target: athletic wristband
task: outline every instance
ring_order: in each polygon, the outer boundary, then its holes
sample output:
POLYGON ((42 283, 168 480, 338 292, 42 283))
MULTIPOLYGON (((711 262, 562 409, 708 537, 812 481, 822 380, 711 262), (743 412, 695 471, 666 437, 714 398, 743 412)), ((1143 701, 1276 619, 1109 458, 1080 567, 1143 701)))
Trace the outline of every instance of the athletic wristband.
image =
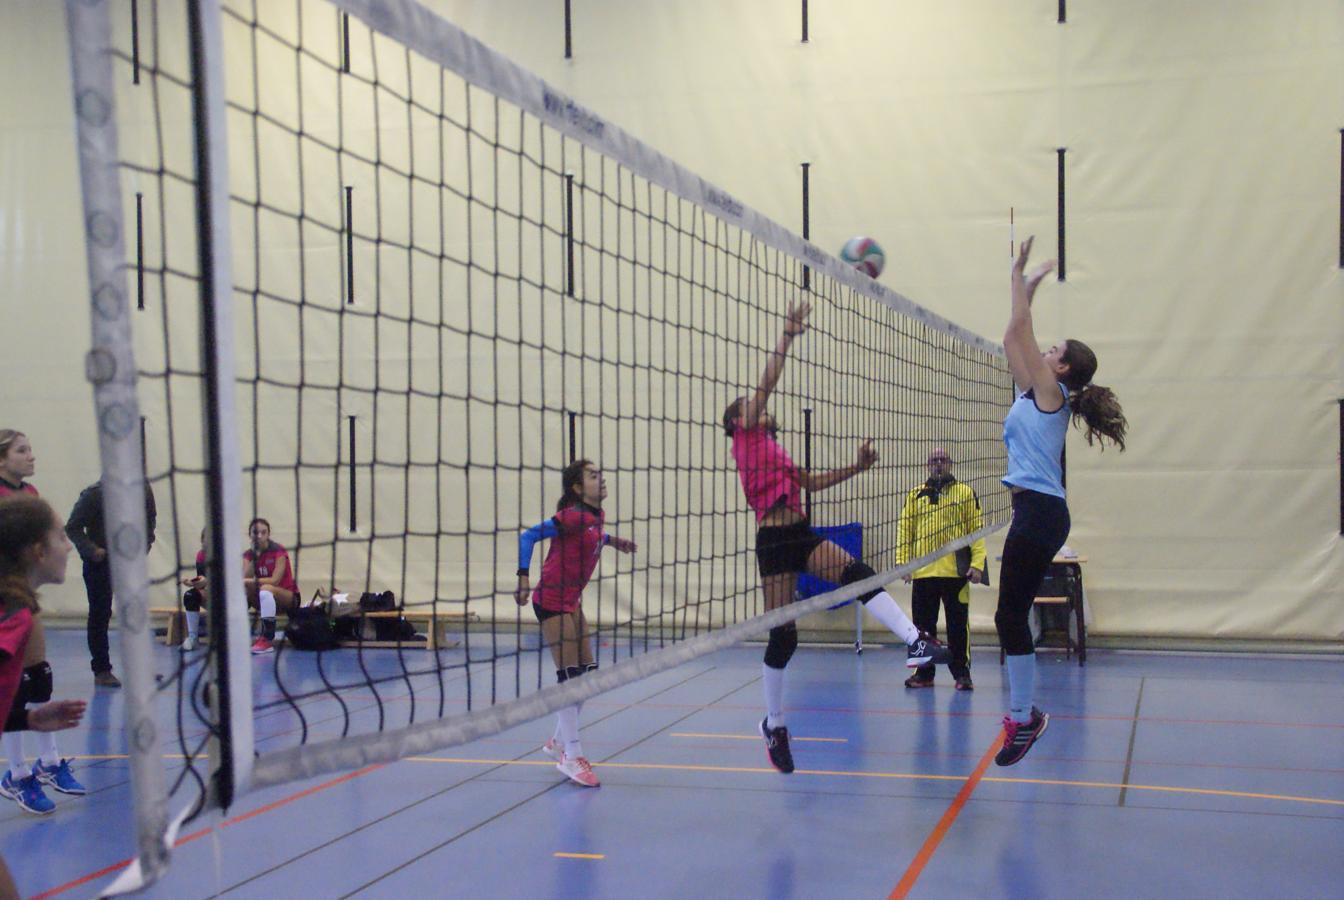
POLYGON ((517 575, 521 577, 530 577, 530 570, 525 568, 521 568, 517 570, 517 575))

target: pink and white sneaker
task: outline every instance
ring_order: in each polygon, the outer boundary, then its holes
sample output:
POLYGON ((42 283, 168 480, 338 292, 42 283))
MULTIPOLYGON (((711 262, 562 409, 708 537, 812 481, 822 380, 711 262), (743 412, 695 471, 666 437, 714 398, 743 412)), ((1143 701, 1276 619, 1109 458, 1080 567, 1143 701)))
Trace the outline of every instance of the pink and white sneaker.
POLYGON ((251 647, 251 654, 256 655, 268 654, 274 652, 274 647, 272 641, 262 636, 258 636, 251 647))
POLYGON ((563 756, 556 766, 560 772, 576 783, 586 787, 599 787, 600 783, 593 771, 589 761, 584 757, 571 758, 563 756))
POLYGON ((552 736, 541 747, 542 752, 558 763, 564 758, 563 745, 552 736))

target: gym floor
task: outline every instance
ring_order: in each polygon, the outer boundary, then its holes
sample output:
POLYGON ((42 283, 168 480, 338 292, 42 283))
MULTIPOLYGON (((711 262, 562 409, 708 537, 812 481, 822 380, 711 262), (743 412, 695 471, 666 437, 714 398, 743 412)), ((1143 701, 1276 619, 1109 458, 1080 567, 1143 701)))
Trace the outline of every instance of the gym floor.
MULTIPOLYGON (((1037 703, 1052 715, 1049 730, 1021 764, 1002 770, 990 762, 1006 702, 1006 684, 994 649, 973 652, 974 693, 955 692, 945 670, 933 690, 906 690, 903 652, 870 646, 865 653, 803 646, 791 662, 786 692, 797 772, 787 777, 769 768, 756 726, 761 716, 760 645, 725 650, 594 699, 582 708, 583 742, 603 786, 593 790, 567 782, 538 748, 554 727, 550 717, 484 740, 421 757, 249 794, 225 815, 203 817, 184 826, 166 876, 145 894, 154 897, 793 897, 1338 897, 1344 873, 1344 666, 1340 657, 1261 657, 1091 650, 1085 668, 1047 651, 1039 655, 1037 703)), ((117 690, 94 690, 82 630, 51 630, 48 638, 58 695, 90 698, 85 724, 57 738, 90 793, 82 799, 49 792, 58 809, 40 819, 7 802, 0 810, 3 853, 25 897, 91 897, 123 868, 135 850, 121 700, 117 690)), ((256 720, 260 749, 295 741, 296 716, 281 708, 256 720)), ((315 697, 303 707, 310 724, 337 710, 335 701, 315 697)), ((178 771, 173 722, 165 713, 165 766, 178 771)), ((275 662, 254 659, 258 697, 266 695, 275 662)), ((311 666, 312 655, 288 653, 286 666, 311 666)), ((175 662, 174 650, 157 648, 164 672, 175 662)))

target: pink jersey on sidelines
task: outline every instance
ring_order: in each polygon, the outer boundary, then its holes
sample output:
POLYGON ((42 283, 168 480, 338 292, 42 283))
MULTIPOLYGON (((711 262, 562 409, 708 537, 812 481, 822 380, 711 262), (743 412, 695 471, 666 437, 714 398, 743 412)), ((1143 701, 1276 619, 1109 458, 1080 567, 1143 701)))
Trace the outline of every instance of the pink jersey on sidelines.
POLYGON ((582 503, 560 510, 553 518, 559 533, 552 539, 543 567, 539 582, 532 596, 532 602, 544 610, 559 612, 572 612, 579 607, 582 592, 587 585, 596 566, 605 542, 604 524, 605 512, 582 503))
POLYGON ((747 501, 754 511, 758 522, 782 500, 783 506, 800 514, 803 510, 798 472, 790 456, 765 427, 757 427, 749 430, 734 428, 732 452, 747 501))
POLYGON ((258 559, 250 547, 244 554, 244 559, 253 563, 254 574, 258 579, 271 577, 279 567, 280 560, 284 561, 285 572, 277 586, 297 594, 298 590, 294 568, 284 547, 272 541, 258 559))
POLYGON ((0 615, 0 732, 15 698, 22 679, 24 654, 33 625, 33 614, 28 608, 22 607, 12 612, 0 615))
POLYGON ((0 498, 13 495, 26 494, 34 496, 39 496, 37 489, 32 485, 26 482, 21 482, 16 486, 9 483, 3 479, 0 479, 0 498))

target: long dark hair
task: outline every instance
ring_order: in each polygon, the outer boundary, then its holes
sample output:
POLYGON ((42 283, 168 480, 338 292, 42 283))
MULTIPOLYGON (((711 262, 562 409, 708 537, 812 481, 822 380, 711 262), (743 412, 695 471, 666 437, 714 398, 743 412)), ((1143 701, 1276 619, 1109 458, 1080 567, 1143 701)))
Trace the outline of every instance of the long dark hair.
POLYGON ((1127 422, 1116 394, 1109 388, 1093 383, 1092 378, 1097 368, 1097 357, 1090 347, 1078 340, 1068 339, 1065 343, 1065 351, 1060 360, 1070 366, 1061 381, 1069 391, 1069 404, 1074 424, 1081 422, 1086 425, 1085 437, 1090 447, 1096 439, 1105 450, 1105 439, 1109 439, 1124 452, 1127 422))
POLYGON ((570 463, 562 472, 562 480, 563 492, 556 504, 557 513, 578 501, 573 491, 574 487, 582 484, 584 473, 587 468, 593 465, 592 461, 587 459, 577 459, 570 463))
POLYGON ((731 438, 737 426, 737 420, 742 416, 742 409, 748 399, 745 395, 734 400, 725 408, 722 419, 722 423, 726 436, 731 438))
POLYGON ((21 606, 38 611, 37 597, 28 579, 31 563, 25 552, 33 546, 44 542, 49 534, 57 525, 56 515, 48 503, 37 496, 19 494, 0 500, 0 595, 5 613, 11 613, 21 606))

